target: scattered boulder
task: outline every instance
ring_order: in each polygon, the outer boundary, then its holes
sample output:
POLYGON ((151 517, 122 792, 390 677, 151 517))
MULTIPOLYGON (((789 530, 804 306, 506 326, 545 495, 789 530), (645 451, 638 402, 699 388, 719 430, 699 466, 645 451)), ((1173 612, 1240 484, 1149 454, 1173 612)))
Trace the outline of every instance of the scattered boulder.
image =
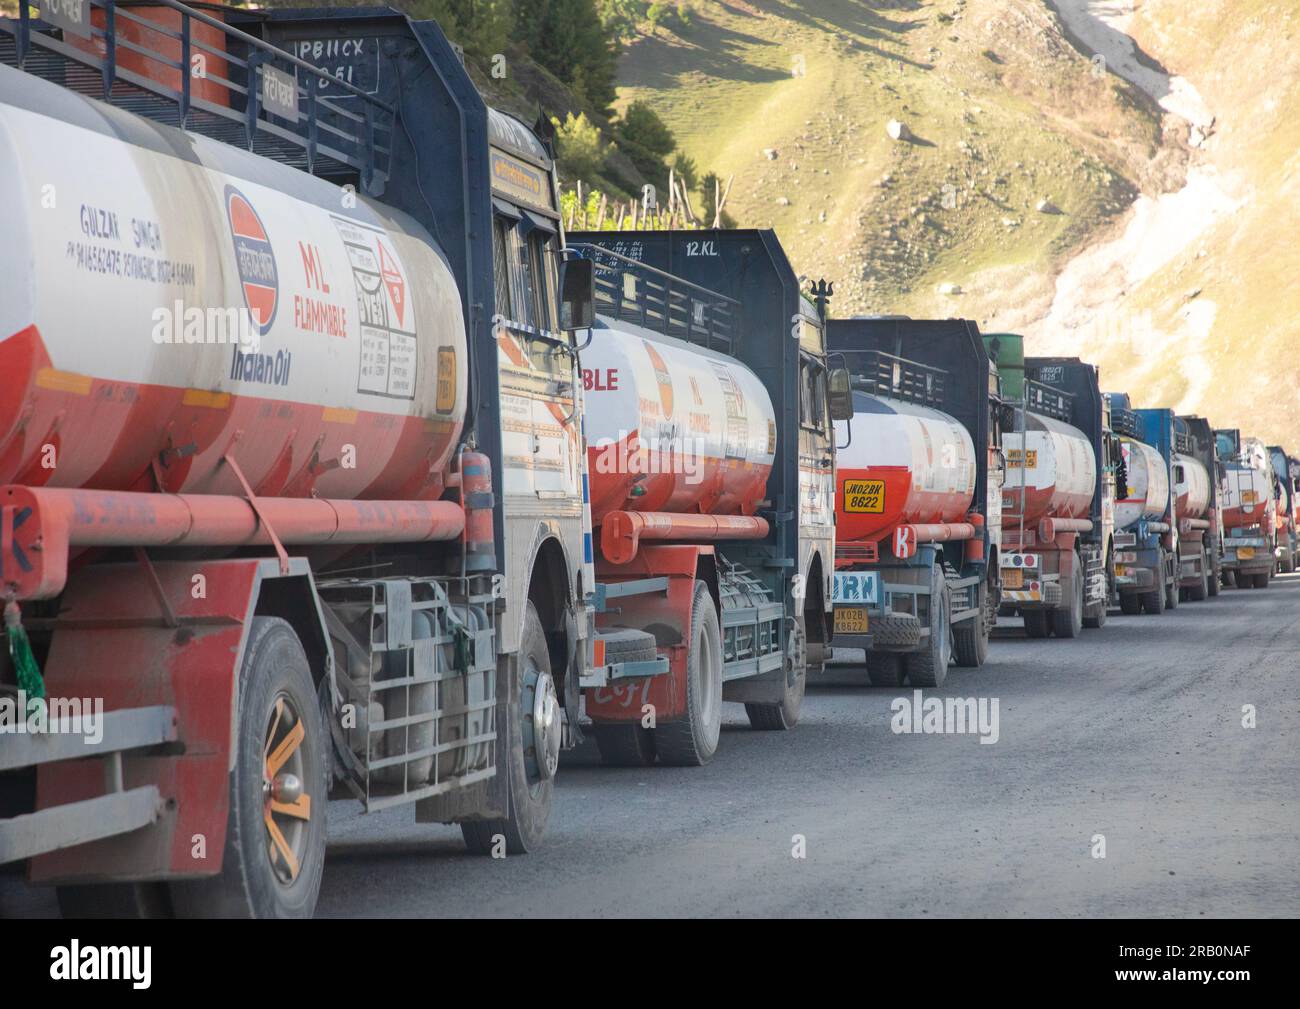
POLYGON ((912 134, 907 125, 898 120, 890 119, 886 125, 886 133, 893 139, 897 141, 905 141, 912 139, 912 134))
POLYGON ((776 198, 776 203, 781 206, 789 206, 791 202, 786 196, 781 196, 776 198))
POLYGON ((778 160, 779 154, 778 150, 771 148, 765 148, 762 152, 765 158, 770 161, 778 160))
POLYGON ((1037 201, 1036 208, 1038 212, 1046 214, 1060 214, 1061 210, 1049 199, 1045 197, 1037 201))
POLYGON ((947 296, 955 296, 962 294, 962 289, 960 285, 952 282, 945 282, 938 285, 938 293, 947 296))

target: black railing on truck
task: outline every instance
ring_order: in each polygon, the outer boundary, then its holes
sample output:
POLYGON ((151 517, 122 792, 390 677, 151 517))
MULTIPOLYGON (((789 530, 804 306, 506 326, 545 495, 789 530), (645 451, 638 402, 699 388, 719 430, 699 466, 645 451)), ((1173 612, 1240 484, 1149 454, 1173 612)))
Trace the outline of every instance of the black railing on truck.
POLYGON ((1118 434, 1140 440, 1138 417, 1136 413, 1132 410, 1112 405, 1111 412, 1111 418, 1112 430, 1118 434))
POLYGON ((732 356, 739 356, 741 335, 741 302, 593 243, 570 243, 567 248, 594 263, 596 305, 598 313, 732 356))
POLYGON ((1029 412, 1042 416, 1047 416, 1066 423, 1071 421, 1073 413, 1072 405, 1073 395, 1055 387, 1027 378, 1024 382, 1024 406, 1029 412))
POLYGON ((850 374, 853 388, 872 394, 933 407, 941 407, 944 401, 947 372, 943 369, 876 350, 837 350, 831 355, 843 357, 850 374))
POLYGON ((119 3, 114 0, 88 0, 88 22, 77 25, 68 15, 51 9, 45 21, 34 20, 28 3, 20 2, 18 18, 0 17, 0 61, 149 119, 219 140, 311 173, 343 180, 355 175, 363 192, 378 194, 387 180, 395 114, 392 106, 309 63, 205 13, 172 0, 151 0, 146 4, 119 3), (135 12, 145 8, 174 10, 178 28, 135 12), (355 111, 319 94, 323 87, 361 101, 355 111))

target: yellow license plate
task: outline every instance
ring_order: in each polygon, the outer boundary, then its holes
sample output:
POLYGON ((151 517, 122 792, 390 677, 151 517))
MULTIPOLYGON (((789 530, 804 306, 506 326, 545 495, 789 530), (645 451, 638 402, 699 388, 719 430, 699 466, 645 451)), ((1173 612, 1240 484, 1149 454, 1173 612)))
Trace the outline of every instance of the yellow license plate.
POLYGON ((1003 587, 1009 589, 1019 589, 1023 587, 1024 579, 1024 571, 1016 569, 1003 569, 1002 573, 1003 587))
POLYGON ((1237 551, 1238 557, 1240 559, 1252 559, 1255 555, 1255 548, 1251 547, 1239 547, 1237 551))
POLYGON ((843 486, 843 496, 844 510, 849 513, 882 514, 885 506, 885 488, 884 481, 879 479, 845 479, 843 486))
POLYGON ((1117 577, 1125 577, 1128 573, 1128 568, 1124 565, 1117 565, 1115 567, 1115 573, 1117 577))
POLYGON ((868 632, 868 611, 863 608, 840 608, 834 610, 834 628, 836 633, 855 634, 863 634, 868 632))

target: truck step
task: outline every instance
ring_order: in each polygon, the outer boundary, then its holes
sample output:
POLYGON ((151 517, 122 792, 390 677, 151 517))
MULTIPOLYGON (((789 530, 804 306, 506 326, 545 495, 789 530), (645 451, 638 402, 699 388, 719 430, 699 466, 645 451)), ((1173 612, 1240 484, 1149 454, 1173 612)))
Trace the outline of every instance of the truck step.
POLYGON ((86 739, 84 718, 79 726, 75 717, 66 717, 54 720, 45 732, 30 734, 7 734, 0 746, 0 772, 65 760, 102 756, 112 753, 152 746, 176 740, 176 721, 174 708, 168 706, 152 706, 102 712, 102 739, 92 743, 86 739))
POLYGON ((140 829, 155 822, 163 805, 158 788, 151 785, 54 807, 0 821, 0 864, 15 861, 140 829))

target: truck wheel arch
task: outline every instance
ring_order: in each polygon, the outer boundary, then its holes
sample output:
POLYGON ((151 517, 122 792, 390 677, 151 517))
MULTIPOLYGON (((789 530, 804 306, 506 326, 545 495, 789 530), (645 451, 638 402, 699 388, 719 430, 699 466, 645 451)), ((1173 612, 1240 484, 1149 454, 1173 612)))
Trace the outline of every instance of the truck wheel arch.
MULTIPOLYGON (((565 697, 563 688, 570 656, 569 623, 565 614, 573 609, 573 588, 567 574, 571 569, 567 553, 562 542, 554 536, 547 536, 538 543, 528 566, 529 582, 525 599, 532 601, 546 635, 553 672, 561 698, 565 697)), ((521 612, 518 617, 522 622, 523 616, 521 612)))
POLYGON ((306 655, 313 679, 318 686, 332 666, 332 647, 328 638, 319 601, 310 578, 305 575, 290 575, 284 577, 262 579, 254 612, 255 616, 278 617, 286 621, 297 635, 306 655))

